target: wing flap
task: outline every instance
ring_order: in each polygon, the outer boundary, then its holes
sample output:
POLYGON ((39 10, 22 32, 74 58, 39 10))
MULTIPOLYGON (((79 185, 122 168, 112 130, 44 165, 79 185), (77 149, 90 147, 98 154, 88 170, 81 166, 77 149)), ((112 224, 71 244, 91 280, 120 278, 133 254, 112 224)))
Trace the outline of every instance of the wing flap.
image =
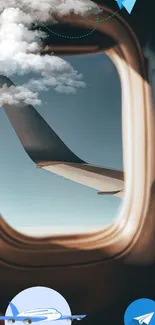
POLYGON ((120 197, 120 193, 124 188, 124 174, 123 172, 119 170, 115 170, 88 164, 67 163, 53 162, 47 162, 49 163, 43 162, 38 164, 38 167, 40 167, 55 174, 78 183, 100 191, 103 193, 105 192, 106 193, 114 195, 119 195, 120 197))

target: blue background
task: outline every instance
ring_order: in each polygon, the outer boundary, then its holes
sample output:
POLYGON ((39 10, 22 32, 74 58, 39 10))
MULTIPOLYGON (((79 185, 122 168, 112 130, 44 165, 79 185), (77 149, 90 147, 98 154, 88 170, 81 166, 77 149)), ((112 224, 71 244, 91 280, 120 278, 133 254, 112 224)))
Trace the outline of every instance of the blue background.
MULTIPOLYGON (((139 299, 130 304, 125 313, 124 317, 124 321, 125 325, 129 325, 131 322, 131 325, 134 324, 139 324, 138 319, 137 321, 132 320, 136 317, 137 317, 150 313, 155 312, 155 301, 145 298, 141 298, 143 299, 139 299)), ((150 325, 155 325, 155 314, 154 314, 149 324, 150 325)))

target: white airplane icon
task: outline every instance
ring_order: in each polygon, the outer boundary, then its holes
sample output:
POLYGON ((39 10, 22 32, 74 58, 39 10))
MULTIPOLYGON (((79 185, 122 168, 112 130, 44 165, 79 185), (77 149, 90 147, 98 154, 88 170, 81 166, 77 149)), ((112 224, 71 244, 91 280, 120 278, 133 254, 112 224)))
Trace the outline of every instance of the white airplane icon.
POLYGON ((14 304, 10 302, 9 304, 12 312, 12 316, 0 316, 0 320, 4 320, 11 324, 13 324, 17 321, 22 322, 26 325, 32 324, 34 322, 50 321, 65 320, 70 321, 72 322, 74 320, 79 320, 79 321, 86 317, 86 315, 62 315, 60 311, 59 311, 54 308, 41 308, 25 311, 21 313, 20 314, 17 308, 14 304))
POLYGON ((143 323, 148 325, 150 322, 154 314, 154 312, 146 314, 145 314, 141 316, 135 318, 133 319, 138 320, 139 324, 143 324, 143 323))

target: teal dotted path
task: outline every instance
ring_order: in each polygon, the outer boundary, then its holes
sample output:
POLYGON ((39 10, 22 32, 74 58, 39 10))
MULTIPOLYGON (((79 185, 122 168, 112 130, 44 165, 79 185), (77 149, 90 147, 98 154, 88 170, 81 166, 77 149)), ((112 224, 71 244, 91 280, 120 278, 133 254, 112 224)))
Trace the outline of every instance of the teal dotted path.
MULTIPOLYGON (((96 29, 97 28, 94 28, 89 32, 85 34, 78 36, 71 36, 65 35, 58 33, 55 32, 51 29, 46 26, 47 25, 42 24, 43 27, 51 33, 59 37, 69 39, 79 39, 87 37, 91 35, 96 29)), ((89 22, 101 23, 108 20, 116 15, 120 10, 117 11, 101 20, 100 20, 98 16, 96 16, 96 20, 94 21, 95 20, 91 20, 84 18, 84 19, 89 22)))

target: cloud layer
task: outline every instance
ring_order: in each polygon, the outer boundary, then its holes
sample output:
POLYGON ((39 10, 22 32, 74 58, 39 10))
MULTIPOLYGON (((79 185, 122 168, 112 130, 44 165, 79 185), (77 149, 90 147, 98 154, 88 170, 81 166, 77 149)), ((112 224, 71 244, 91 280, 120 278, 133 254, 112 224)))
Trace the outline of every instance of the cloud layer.
POLYGON ((39 98, 39 91, 47 91, 52 86, 57 92, 76 93, 76 88, 85 87, 82 75, 77 72, 68 62, 54 55, 47 55, 41 56, 38 52, 41 45, 41 39, 46 38, 46 33, 34 30, 30 30, 32 23, 45 22, 49 17, 53 17, 53 23, 55 23, 54 14, 61 16, 71 12, 85 16, 90 14, 93 11, 100 12, 96 4, 89 0, 9 0, 5 1, 1 0, 0 3, 0 74, 10 77, 15 74, 21 75, 25 75, 33 72, 35 75, 35 79, 31 79, 27 83, 17 87, 4 85, 0 90, 0 105, 13 103, 17 103, 21 100, 28 104, 39 105, 41 102, 39 98))

